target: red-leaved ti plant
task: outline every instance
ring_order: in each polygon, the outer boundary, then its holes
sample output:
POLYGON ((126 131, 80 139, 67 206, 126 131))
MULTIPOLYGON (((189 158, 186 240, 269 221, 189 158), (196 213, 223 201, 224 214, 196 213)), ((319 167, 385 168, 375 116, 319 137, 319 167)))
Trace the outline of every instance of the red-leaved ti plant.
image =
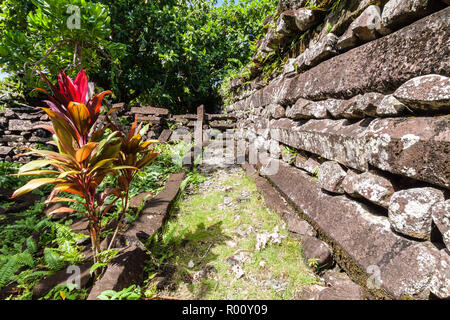
MULTIPOLYGON (((105 91, 93 97, 92 91, 88 93, 88 83, 85 73, 81 70, 74 82, 61 71, 58 81, 59 88, 51 84, 43 74, 43 79, 49 84, 53 95, 49 95, 50 99, 46 101, 48 108, 43 108, 52 121, 52 126, 47 128, 53 133, 53 138, 58 148, 58 152, 43 150, 32 149, 24 155, 38 155, 44 159, 32 161, 24 165, 19 169, 18 176, 32 176, 55 175, 51 178, 38 178, 30 181, 15 191, 11 198, 20 196, 46 184, 54 184, 54 188, 45 203, 72 202, 83 204, 85 210, 78 211, 68 207, 58 208, 50 214, 78 212, 84 215, 88 218, 94 259, 94 263, 98 262, 97 257, 100 251, 102 220, 117 200, 123 196, 119 188, 109 188, 103 192, 98 191, 99 186, 107 175, 117 175, 120 170, 132 169, 139 170, 133 166, 116 164, 121 148, 122 139, 117 136, 118 132, 105 133, 104 128, 91 133, 93 126, 98 118, 103 96, 111 92, 105 91), (81 196, 81 201, 70 198, 60 196, 61 192, 81 196), (111 196, 116 198, 107 204, 106 199, 111 196)), ((46 93, 44 89, 37 89, 46 93)))
POLYGON ((49 100, 43 100, 49 108, 43 108, 54 124, 55 121, 67 123, 70 127, 66 129, 74 136, 79 148, 83 146, 88 142, 90 134, 92 134, 91 130, 98 118, 103 98, 106 94, 112 94, 112 91, 104 91, 94 96, 93 85, 88 83, 88 80, 84 70, 80 70, 74 81, 62 71, 58 74, 58 84, 54 85, 49 81, 45 75, 41 73, 42 79, 49 85, 52 95, 45 90, 40 88, 33 89, 43 92, 48 95, 49 100))

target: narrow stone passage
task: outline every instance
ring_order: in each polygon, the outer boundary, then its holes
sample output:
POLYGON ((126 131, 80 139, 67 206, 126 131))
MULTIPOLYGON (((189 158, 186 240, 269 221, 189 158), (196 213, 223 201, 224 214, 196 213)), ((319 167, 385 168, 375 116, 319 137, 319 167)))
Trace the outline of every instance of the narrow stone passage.
POLYGON ((240 167, 229 167, 209 174, 204 182, 200 183, 197 190, 188 189, 184 198, 176 204, 171 217, 151 251, 153 255, 150 267, 154 276, 148 288, 155 291, 156 295, 182 299, 297 299, 305 287, 316 287, 319 282, 318 278, 302 257, 302 250, 299 242, 290 237, 281 218, 267 208, 253 181, 247 178, 240 167))

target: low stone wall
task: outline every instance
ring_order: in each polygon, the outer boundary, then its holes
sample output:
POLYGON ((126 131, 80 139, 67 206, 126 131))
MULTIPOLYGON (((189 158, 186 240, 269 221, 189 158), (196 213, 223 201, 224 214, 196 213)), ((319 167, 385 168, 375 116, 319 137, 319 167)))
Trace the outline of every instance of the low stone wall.
MULTIPOLYGON (((22 153, 26 147, 40 148, 48 142, 52 140, 51 135, 45 128, 51 126, 51 122, 45 112, 39 108, 11 105, 6 108, 5 112, 0 112, 0 161, 15 161, 26 162, 31 160, 27 157, 14 158, 14 155, 22 153)), ((149 106, 135 107, 127 108, 125 103, 119 103, 108 106, 108 109, 114 109, 117 111, 111 114, 111 120, 125 132, 127 126, 119 120, 119 116, 131 124, 137 116, 138 123, 146 124, 150 124, 149 130, 146 134, 145 139, 153 139, 158 138, 161 143, 168 141, 174 129, 183 128, 192 133, 195 125, 199 120, 197 114, 172 115, 167 108, 158 108, 149 106)), ((230 129, 235 128, 237 118, 233 115, 219 114, 206 114, 202 111, 200 123, 200 129, 205 131, 208 136, 230 129)), ((96 129, 105 124, 105 115, 100 115, 96 125, 96 129)), ((205 110, 203 106, 200 106, 201 110, 205 110)), ((175 135, 173 141, 178 139, 175 135)))
POLYGON ((238 118, 236 139, 246 139, 249 150, 271 151, 272 160, 260 161, 260 174, 267 178, 316 230, 320 238, 332 248, 334 258, 353 280, 365 287, 376 297, 399 299, 406 298, 450 298, 450 144, 450 10, 448 1, 413 1, 401 0, 379 1, 344 1, 334 10, 313 10, 304 8, 305 1, 280 1, 279 11, 270 26, 243 78, 233 79, 229 88, 234 94, 232 103, 225 108, 238 118), (263 74, 272 55, 284 55, 286 63, 279 73, 263 74), (375 288, 368 284, 374 270, 380 273, 380 286, 375 288), (276 161, 278 170, 269 173, 266 169, 276 161))

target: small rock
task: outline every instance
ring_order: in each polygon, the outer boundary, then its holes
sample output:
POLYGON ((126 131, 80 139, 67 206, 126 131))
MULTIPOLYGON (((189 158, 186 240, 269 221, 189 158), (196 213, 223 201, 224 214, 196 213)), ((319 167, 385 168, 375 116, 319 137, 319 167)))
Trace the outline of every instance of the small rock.
POLYGON ((317 300, 318 298, 319 293, 323 290, 327 288, 319 285, 312 285, 310 286, 303 286, 302 289, 301 293, 296 297, 296 300, 317 300))
POLYGON ((233 241, 229 240, 228 240, 225 242, 226 246, 227 246, 232 248, 237 246, 237 243, 233 241))
POLYGON ((244 276, 245 274, 244 270, 243 269, 239 264, 236 264, 232 266, 232 270, 235 275, 235 279, 238 279, 244 276))
POLYGON ((384 98, 384 95, 375 92, 371 92, 362 95, 358 95, 349 100, 345 102, 344 106, 345 110, 341 115, 345 118, 363 118, 367 116, 370 117, 377 117, 377 110, 378 106, 384 98))
POLYGON ((300 98, 302 99, 297 100, 295 104, 287 110, 286 116, 292 119, 309 119, 313 118, 320 119, 327 118, 327 111, 326 106, 329 102, 327 100, 315 102, 300 98))
POLYGON ((282 218, 286 221, 288 230, 293 233, 292 235, 297 238, 302 239, 306 236, 315 237, 316 233, 312 226, 306 221, 302 219, 295 213, 285 213, 282 218))
POLYGON ((194 260, 190 260, 188 264, 188 268, 190 268, 190 269, 194 268, 195 265, 193 261, 194 260))
POLYGON ((381 11, 379 7, 375 5, 371 5, 364 10, 362 14, 357 17, 352 23, 344 34, 339 39, 337 45, 339 50, 345 50, 356 46, 358 39, 365 42, 373 40, 377 38, 378 33, 382 33, 387 34, 387 30, 383 29, 381 17, 381 11))
POLYGON ((340 287, 333 287, 327 288, 321 291, 318 296, 317 300, 365 300, 365 293, 362 287, 353 283, 340 287))
POLYGON ((320 269, 324 268, 331 267, 333 263, 332 252, 328 245, 324 242, 314 237, 306 237, 302 245, 303 249, 303 253, 306 259, 317 259, 317 267, 320 269))
POLYGON ((321 39, 316 43, 310 46, 305 52, 305 57, 304 64, 309 67, 312 67, 329 58, 337 54, 337 50, 336 46, 338 38, 333 33, 329 33, 321 39))
POLYGON ((329 113, 335 118, 340 118, 342 117, 342 113, 344 110, 345 104, 345 100, 335 99, 327 99, 322 102, 329 113))

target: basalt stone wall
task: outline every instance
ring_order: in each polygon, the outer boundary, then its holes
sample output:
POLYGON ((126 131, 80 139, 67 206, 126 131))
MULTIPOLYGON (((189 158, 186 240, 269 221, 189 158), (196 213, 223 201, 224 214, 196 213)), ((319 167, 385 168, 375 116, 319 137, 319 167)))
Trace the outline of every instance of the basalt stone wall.
POLYGON ((252 61, 239 78, 233 80, 229 87, 234 99, 225 109, 237 117, 237 138, 246 138, 248 147, 270 151, 272 159, 261 164, 260 174, 266 177, 316 230, 322 239, 333 248, 335 259, 355 281, 365 287, 376 297, 399 299, 406 298, 450 298, 450 28, 450 1, 412 0, 369 1, 341 1, 337 7, 322 6, 319 10, 304 7, 306 1, 280 1, 277 14, 265 21, 269 26, 252 61), (286 63, 275 71, 267 66, 276 56, 286 63), (373 286, 373 269, 378 271, 379 286, 373 286), (264 170, 276 162, 279 168, 275 173, 264 170))
MULTIPOLYGON (((47 143, 53 140, 51 133, 45 129, 52 126, 50 120, 43 110, 37 107, 28 106, 23 103, 12 102, 11 100, 0 101, 5 106, 4 110, 0 111, 0 161, 13 161, 26 162, 31 159, 28 157, 23 157, 15 158, 14 155, 23 153, 27 148, 56 148, 47 143)), ((149 139, 153 139, 161 134, 168 114, 168 109, 147 107, 125 108, 125 103, 116 103, 118 104, 106 105, 105 111, 114 108, 117 112, 111 114, 111 120, 125 132, 125 125, 118 118, 118 117, 132 124, 136 115, 140 123, 150 123, 151 127, 144 138, 149 139)), ((96 125, 95 130, 105 125, 105 115, 100 115, 96 125)))
POLYGON ((48 116, 41 110, 37 108, 13 105, 9 105, 5 110, 6 111, 0 113, 0 161, 16 161, 25 162, 29 160, 27 157, 13 158, 15 154, 23 152, 25 147, 41 147, 51 140, 51 134, 43 127, 51 125, 48 116))

